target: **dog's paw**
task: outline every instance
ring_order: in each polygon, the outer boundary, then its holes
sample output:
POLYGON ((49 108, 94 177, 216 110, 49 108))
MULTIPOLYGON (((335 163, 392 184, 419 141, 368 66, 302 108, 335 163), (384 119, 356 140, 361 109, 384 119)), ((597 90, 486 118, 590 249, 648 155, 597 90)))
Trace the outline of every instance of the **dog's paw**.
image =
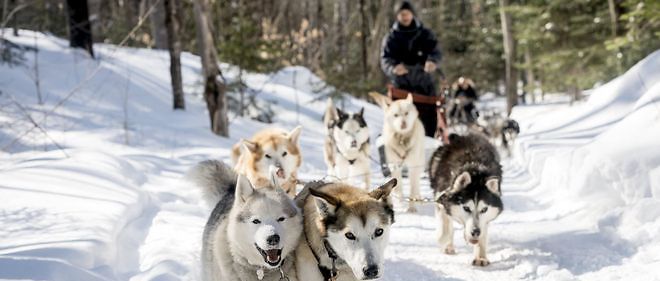
POLYGON ((444 253, 448 255, 455 255, 456 253, 456 251, 454 247, 450 245, 451 246, 447 246, 444 250, 444 253))
POLYGON ((484 258, 477 258, 472 261, 472 265, 475 266, 484 267, 489 265, 490 263, 490 261, 488 259, 484 258))
POLYGON ((410 213, 417 213, 418 211, 416 207, 412 206, 410 206, 409 208, 408 206, 407 212, 410 213))

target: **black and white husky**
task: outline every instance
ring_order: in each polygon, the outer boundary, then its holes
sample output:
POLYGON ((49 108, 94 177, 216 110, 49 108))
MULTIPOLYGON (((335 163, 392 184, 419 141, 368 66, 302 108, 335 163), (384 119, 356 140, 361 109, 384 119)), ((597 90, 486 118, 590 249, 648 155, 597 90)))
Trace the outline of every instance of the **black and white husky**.
POLYGON ((328 99, 327 107, 324 117, 324 123, 327 129, 324 150, 324 156, 327 167, 328 175, 334 176, 342 181, 350 183, 363 178, 364 187, 368 189, 370 187, 369 138, 369 131, 364 116, 364 107, 358 113, 347 113, 334 106, 332 99, 328 99))
POLYGON ((439 242, 446 254, 455 254, 453 242, 453 228, 451 219, 463 225, 464 229, 463 236, 467 242, 474 245, 474 259, 471 263, 476 266, 485 266, 490 263, 486 255, 488 239, 488 224, 498 216, 503 209, 500 186, 502 175, 502 170, 496 148, 485 138, 476 134, 470 134, 466 136, 450 135, 450 144, 439 148, 435 151, 430 161, 429 170, 431 187, 437 202, 436 209, 436 216, 439 221, 438 231, 439 235, 439 242))
POLYGON ((207 222, 203 235, 201 260, 202 272, 202 280, 207 281, 233 280, 248 281, 266 280, 277 281, 286 275, 291 281, 298 280, 295 270, 294 255, 289 256, 297 246, 302 232, 302 214, 288 195, 280 188, 254 188, 245 176, 237 176, 230 167, 219 161, 208 160, 200 163, 189 172, 188 177, 202 188, 205 200, 212 202, 215 206, 207 222))

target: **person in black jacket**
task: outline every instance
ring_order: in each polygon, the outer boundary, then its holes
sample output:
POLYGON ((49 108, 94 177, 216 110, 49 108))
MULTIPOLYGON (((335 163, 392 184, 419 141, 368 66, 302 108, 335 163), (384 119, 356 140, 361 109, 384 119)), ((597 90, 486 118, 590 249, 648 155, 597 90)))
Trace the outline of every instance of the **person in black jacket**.
POLYGON ((454 119, 460 119, 465 122, 470 123, 474 123, 479 115, 474 103, 478 98, 476 91, 473 86, 473 82, 471 80, 461 77, 457 80, 456 89, 453 96, 454 100, 461 102, 455 102, 453 107, 450 111, 450 117, 454 119), (462 114, 464 118, 459 118, 459 112, 457 111, 461 109, 463 110, 462 114))
POLYGON ((437 66, 441 59, 441 54, 438 47, 438 42, 433 32, 424 26, 415 16, 414 8, 411 3, 407 1, 403 1, 397 10, 397 21, 394 23, 388 36, 384 38, 381 56, 381 66, 386 75, 391 79, 395 87, 407 90, 424 95, 435 96, 437 86, 431 74, 437 69, 437 66))
MULTIPOLYGON (((416 18, 414 8, 410 2, 404 0, 398 7, 396 14, 397 18, 391 29, 389 35, 384 38, 381 55, 381 68, 391 81, 394 87, 423 95, 436 96, 438 85, 432 75, 436 70, 441 59, 441 54, 438 47, 438 42, 433 32, 427 28, 416 18)), ((422 122, 427 136, 434 137, 437 124, 437 113, 434 105, 415 103, 419 114, 419 118, 422 122)))

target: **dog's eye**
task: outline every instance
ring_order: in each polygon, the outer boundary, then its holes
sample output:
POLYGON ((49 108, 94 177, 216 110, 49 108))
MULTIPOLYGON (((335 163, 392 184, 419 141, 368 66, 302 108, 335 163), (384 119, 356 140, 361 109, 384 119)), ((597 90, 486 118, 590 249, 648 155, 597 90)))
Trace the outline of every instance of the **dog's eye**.
POLYGON ((481 211, 481 213, 483 213, 487 212, 488 208, 489 207, 484 207, 481 211))
POLYGON ((399 117, 399 114, 394 114, 394 117, 399 117))
POLYGON ((375 231, 375 237, 381 237, 379 236, 383 235, 384 231, 382 228, 377 228, 375 231))
POLYGON ((356 239, 355 235, 351 232, 347 232, 346 234, 345 232, 345 237, 350 240, 356 240, 356 239))
POLYGON ((466 212, 471 213, 471 211, 469 207, 465 206, 464 205, 463 210, 466 212))
POLYGON ((251 223, 255 224, 259 224, 262 222, 258 219, 255 219, 251 221, 253 222, 251 223))
POLYGON ((286 219, 283 217, 281 217, 277 219, 278 222, 282 222, 286 219))
POLYGON ((407 112, 403 115, 408 116, 409 113, 407 112))
POLYGON ((286 151, 282 153, 282 157, 285 157, 288 153, 286 151))
POLYGON ((271 159, 271 156, 269 154, 265 154, 265 157, 269 159, 271 159))

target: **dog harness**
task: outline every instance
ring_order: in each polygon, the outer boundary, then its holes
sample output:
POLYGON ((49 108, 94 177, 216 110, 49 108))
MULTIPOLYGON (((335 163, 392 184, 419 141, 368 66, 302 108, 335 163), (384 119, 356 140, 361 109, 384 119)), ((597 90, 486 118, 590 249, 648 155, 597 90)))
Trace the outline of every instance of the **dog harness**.
POLYGON ((331 268, 328 268, 322 265, 321 266, 321 261, 319 256, 314 250, 310 243, 308 238, 306 236, 307 243, 312 253, 317 261, 317 265, 319 270, 323 276, 324 281, 336 281, 338 273, 336 266, 337 261, 339 257, 332 247, 330 245, 326 238, 323 239, 323 244, 326 251, 328 255, 332 262, 331 268))

